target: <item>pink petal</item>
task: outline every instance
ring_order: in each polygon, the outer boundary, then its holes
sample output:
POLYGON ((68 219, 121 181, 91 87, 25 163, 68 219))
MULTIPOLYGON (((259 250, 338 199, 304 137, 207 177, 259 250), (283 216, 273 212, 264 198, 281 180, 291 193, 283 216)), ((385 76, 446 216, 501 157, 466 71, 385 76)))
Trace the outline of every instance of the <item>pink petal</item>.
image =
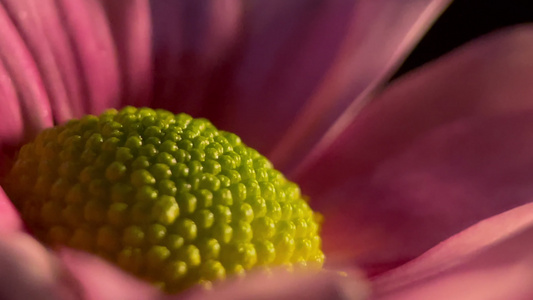
POLYGON ((24 41, 24 45, 34 60, 39 73, 38 74, 42 80, 47 94, 51 101, 54 118, 63 121, 82 114, 83 110, 80 77, 70 43, 60 16, 52 0, 35 1, 27 0, 2 0, 3 4, 24 41))
POLYGON ((152 37, 150 12, 151 13, 148 0, 101 0, 106 10, 108 20, 116 47, 118 55, 119 64, 122 71, 122 104, 138 106, 148 106, 152 91, 153 70, 152 59, 152 48, 151 41, 152 37))
POLYGON ((17 146, 26 139, 32 137, 38 131, 52 124, 52 117, 47 96, 37 68, 33 59, 15 25, 11 19, 3 4, 0 4, 0 57, 0 96, 2 96, 2 106, 0 110, 0 116, 2 123, 0 130, 0 152, 6 152, 11 153, 13 146, 17 146))
POLYGON ((78 286, 60 266, 55 258, 43 247, 34 239, 25 234, 15 233, 8 234, 0 233, 0 299, 20 300, 33 299, 54 300, 61 299, 65 300, 74 299, 82 299, 78 286))
POLYGON ((533 277, 533 254, 531 250, 533 246, 533 204, 527 204, 481 222, 444 242, 415 260, 404 266, 376 278, 374 284, 375 299, 408 299, 412 300, 423 299, 443 299, 497 300, 502 299, 525 300, 533 298, 533 287, 530 282, 533 277))
POLYGON ((88 300, 125 299, 157 299, 166 300, 177 299, 190 300, 229 299, 233 300, 244 299, 295 299, 299 297, 303 299, 365 299, 369 294, 369 285, 358 273, 352 272, 347 275, 341 275, 331 272, 322 272, 317 274, 303 273, 289 273, 282 271, 275 271, 273 275, 266 276, 262 273, 251 273, 243 279, 231 279, 215 284, 212 290, 207 291, 200 287, 194 288, 176 295, 165 295, 157 289, 148 284, 128 275, 96 257, 89 254, 75 251, 66 248, 61 250, 60 255, 61 259, 71 273, 82 286, 84 295, 88 300))
POLYGON ((126 1, 59 1, 3 0, 4 5, 24 42, 28 52, 34 60, 52 106, 54 118, 60 122, 89 113, 97 113, 108 107, 118 106, 120 97, 132 104, 147 104, 151 90, 150 39, 149 8, 146 0, 126 1))
POLYGON ((209 111, 205 113, 221 128, 235 132, 242 136, 244 141, 271 157, 278 168, 289 170, 315 145, 337 118, 347 109, 357 109, 372 91, 387 78, 449 1, 364 1, 325 0, 321 1, 300 0, 296 1, 255 1, 248 9, 244 21, 244 30, 236 50, 226 68, 214 77, 216 83, 212 88, 217 91, 212 97, 209 111))
POLYGON ((375 272, 384 270, 417 256, 440 241, 483 219, 531 201, 533 176, 529 172, 533 157, 533 125, 531 115, 533 88, 529 80, 533 75, 533 31, 527 27, 514 29, 488 37, 472 44, 437 62, 420 70, 397 82, 356 119, 332 146, 300 173, 297 179, 305 193, 311 196, 313 206, 327 216, 324 226, 324 246, 331 260, 351 260, 361 264, 375 272))
POLYGON ((81 95, 76 95, 82 103, 89 104, 85 109, 84 113, 99 113, 106 108, 119 106, 121 94, 121 77, 117 55, 118 55, 103 5, 99 0, 80 1, 58 0, 56 5, 57 13, 64 31, 68 38, 69 45, 74 57, 78 70, 72 70, 74 74, 67 74, 82 80, 81 95))
MULTIPOLYGON (((533 26, 519 26, 489 35, 455 51, 441 59, 403 77, 390 86, 364 113, 354 120, 339 139, 346 147, 357 148, 358 152, 366 151, 365 158, 357 161, 359 172, 365 172, 383 158, 400 149, 418 136, 429 131, 440 124, 447 123, 465 116, 515 110, 532 107, 531 95, 533 91, 533 86, 529 84, 529 77, 533 75, 533 57, 531 53, 533 46, 533 26), (375 145, 370 149, 360 147, 360 143, 371 143, 375 145), (356 131, 358 139, 346 138, 356 131), (362 130, 359 126, 369 127, 362 130), (380 147, 386 143, 388 147, 380 147)), ((296 174, 306 172, 310 167, 303 165, 296 174)), ((308 160, 309 165, 321 157, 319 155, 308 160)), ((327 149, 318 149, 319 152, 327 149)))
POLYGON ((2 61, 0 59, 0 98, 3 102, 0 111, 0 120, 2 120, 2 126, 0 126, 0 175, 4 173, 8 170, 7 161, 10 153, 20 144, 24 134, 23 118, 14 85, 2 61))
POLYGON ((93 255, 72 250, 65 248, 60 251, 60 258, 66 267, 80 284, 86 300, 110 300, 121 299, 136 300, 155 299, 163 296, 161 291, 148 284, 130 276, 93 255))
POLYGON ((425 137, 421 137, 406 150, 384 161, 367 177, 349 177, 338 182, 328 182, 332 190, 323 196, 335 201, 335 205, 323 203, 319 209, 326 217, 323 234, 326 252, 335 258, 352 259, 368 267, 388 269, 389 265, 382 264, 408 261, 432 246, 478 221, 530 201, 533 194, 533 175, 528 171, 533 164, 533 110, 522 113, 511 113, 488 117, 473 118, 440 127, 425 137))
POLYGON ((174 299, 193 300, 246 300, 250 299, 267 300, 285 300, 294 299, 323 300, 345 299, 358 300, 368 299, 369 293, 369 287, 367 282, 357 274, 352 274, 345 276, 332 272, 325 271, 317 274, 284 272, 280 270, 275 270, 273 274, 269 275, 258 273, 248 275, 242 280, 230 280, 222 282, 215 286, 212 291, 206 291, 201 289, 197 289, 182 295, 178 295, 173 297, 169 297, 168 300, 174 299))
MULTIPOLYGON (((235 40, 240 30, 243 5, 242 1, 226 0, 189 0, 181 1, 164 0, 151 2, 153 29, 153 42, 155 83, 153 107, 164 108, 176 112, 186 112, 198 117, 202 115, 202 109, 210 109, 211 103, 207 102, 210 95, 209 84, 214 72, 220 65, 234 45, 235 40)), ((224 82, 215 82, 216 85, 224 82)))
POLYGON ((0 234, 4 232, 9 232, 22 230, 22 221, 18 213, 13 205, 1 187, 0 188, 0 234))

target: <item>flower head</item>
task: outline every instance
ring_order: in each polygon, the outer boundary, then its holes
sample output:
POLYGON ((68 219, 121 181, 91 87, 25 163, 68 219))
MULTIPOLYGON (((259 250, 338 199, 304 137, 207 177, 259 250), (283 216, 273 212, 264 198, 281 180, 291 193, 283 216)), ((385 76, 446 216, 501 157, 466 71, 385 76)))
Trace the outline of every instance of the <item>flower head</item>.
POLYGON ((93 253, 114 263, 130 273, 158 284, 167 292, 177 292, 199 283, 207 284, 231 275, 243 275, 253 268, 285 265, 309 270, 320 269, 324 261, 319 233, 319 217, 310 208, 296 184, 287 180, 266 158, 247 146, 234 134, 219 130, 205 119, 195 119, 185 113, 175 115, 167 111, 127 106, 120 110, 110 109, 98 116, 89 115, 43 131, 35 140, 21 147, 14 165, 4 181, 4 187, 34 234, 42 241, 52 246, 68 246, 93 253))
MULTIPOLYGON (((43 129, 89 113, 98 114, 108 108, 151 106, 208 118, 219 128, 235 132, 249 145, 259 150, 310 196, 311 206, 325 216, 322 238, 328 270, 345 270, 348 276, 329 271, 318 274, 280 273, 270 280, 257 273, 243 279, 226 281, 208 293, 195 288, 178 297, 197 299, 212 296, 218 299, 281 298, 302 295, 310 299, 351 297, 385 299, 467 298, 472 299, 528 299, 533 292, 526 278, 531 275, 531 254, 527 251, 531 238, 531 177, 527 167, 531 162, 531 90, 530 86, 532 35, 530 28, 518 28, 487 37, 394 82, 384 90, 381 85, 448 1, 312 1, 308 0, 284 1, 130 1, 6 0, 0 7, 0 92, 3 98, 0 113, 0 170, 4 175, 18 147, 43 129)), ((29 234, 6 194, 0 193, 0 266, 10 274, 1 273, 0 295, 15 299, 37 294, 54 299, 134 299, 167 298, 155 288, 129 276, 91 255, 67 250, 53 252, 38 244, 29 234), (27 268, 26 261, 42 267, 34 269, 27 268)))

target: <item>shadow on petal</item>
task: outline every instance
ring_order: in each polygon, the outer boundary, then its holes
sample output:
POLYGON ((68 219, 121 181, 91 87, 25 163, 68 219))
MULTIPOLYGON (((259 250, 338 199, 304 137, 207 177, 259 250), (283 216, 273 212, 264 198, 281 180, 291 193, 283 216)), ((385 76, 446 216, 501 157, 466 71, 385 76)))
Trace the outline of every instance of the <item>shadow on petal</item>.
POLYGON ((328 28, 326 24, 335 24, 334 20, 321 25, 310 42, 302 47, 302 53, 293 57, 293 61, 302 61, 300 57, 309 58, 305 63, 314 66, 329 59, 324 74, 315 74, 316 69, 310 70, 297 65, 295 70, 280 68, 280 74, 289 86, 284 89, 274 86, 272 91, 280 93, 259 103, 265 103, 293 101, 299 104, 298 110, 289 111, 289 118, 280 120, 278 112, 274 112, 274 119, 269 125, 283 126, 289 120, 287 129, 273 131, 280 137, 278 143, 264 142, 275 146, 270 151, 269 155, 277 166, 287 172, 294 172, 307 158, 313 156, 323 148, 328 146, 344 129, 388 79, 409 53, 433 22, 448 5, 451 1, 444 0, 406 1, 363 1, 357 1, 352 11, 342 7, 348 1, 328 1, 327 8, 333 12, 330 16, 338 22, 337 18, 342 18, 342 11, 351 12, 345 34, 339 44, 331 43, 328 39, 332 32, 337 33, 338 28, 328 28), (299 93, 302 86, 313 92, 308 98, 302 97, 307 95, 299 93), (316 53, 314 49, 321 49, 317 46, 327 44, 329 51, 316 53), (321 75, 314 83, 311 75, 321 75), (327 55, 332 50, 336 51, 331 58, 327 55))
POLYGON ((242 16, 245 4, 241 1, 227 0, 187 0, 183 1, 154 1, 150 3, 153 31, 152 41, 153 49, 154 79, 154 99, 150 106, 166 109, 176 113, 184 112, 197 117, 206 117, 206 112, 213 108, 213 104, 208 101, 211 90, 209 86, 211 81, 216 85, 226 81, 223 77, 214 78, 214 74, 230 53, 242 29, 242 16))
POLYGON ((412 1, 400 4, 394 1, 311 1, 307 0, 287 1, 259 1, 249 2, 204 0, 179 2, 163 1, 154 2, 152 6, 154 25, 155 97, 153 105, 176 112, 185 112, 197 117, 207 117, 219 128, 237 133, 250 145, 273 159, 278 168, 287 170, 301 158, 357 96, 364 97, 387 78, 449 1, 443 0, 412 1))
POLYGON ((287 171, 294 167, 348 106, 357 98, 356 102, 362 101, 374 89, 386 79, 411 48, 432 21, 446 5, 447 1, 422 1, 403 3, 388 1, 302 1, 259 1, 250 10, 245 21, 246 29, 240 51, 229 74, 231 80, 221 93, 225 100, 219 104, 219 116, 214 117, 220 127, 238 133, 247 143, 263 152, 273 160, 277 167, 287 171))
POLYGON ((117 57, 121 73, 122 92, 121 93, 121 106, 126 105, 132 105, 137 107, 148 106, 152 96, 153 82, 152 47, 152 24, 150 6, 150 1, 146 0, 115 0, 113 1, 101 0, 106 12, 108 21, 118 55, 117 57))

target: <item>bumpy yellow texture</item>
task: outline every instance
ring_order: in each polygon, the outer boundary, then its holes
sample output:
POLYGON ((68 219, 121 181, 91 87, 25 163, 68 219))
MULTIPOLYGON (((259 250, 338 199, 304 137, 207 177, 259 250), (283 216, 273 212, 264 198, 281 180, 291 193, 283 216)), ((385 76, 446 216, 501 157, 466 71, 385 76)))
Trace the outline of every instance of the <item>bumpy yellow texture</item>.
POLYGON ((278 265, 320 268, 324 260, 316 215, 302 197, 298 186, 289 181, 255 150, 244 145, 238 136, 217 129, 206 119, 195 119, 185 114, 175 115, 167 111, 127 107, 119 111, 111 109, 99 116, 90 115, 43 131, 33 142, 23 146, 7 179, 6 190, 19 208, 25 221, 40 239, 51 246, 65 245, 97 254, 136 276, 155 283, 168 292, 177 292, 197 283, 208 283, 235 274, 241 275, 258 266, 265 268, 278 265))

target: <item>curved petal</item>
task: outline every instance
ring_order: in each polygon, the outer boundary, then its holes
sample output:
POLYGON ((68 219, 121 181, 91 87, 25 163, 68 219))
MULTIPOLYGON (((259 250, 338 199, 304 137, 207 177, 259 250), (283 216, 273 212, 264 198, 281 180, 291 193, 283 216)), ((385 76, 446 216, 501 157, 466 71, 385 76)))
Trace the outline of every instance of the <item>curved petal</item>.
POLYGON ((18 231, 22 229, 22 222, 20 217, 14 206, 9 199, 1 187, 0 188, 0 232, 7 232, 18 231))
POLYGON ((220 127, 237 133, 250 145, 270 157, 278 168, 289 170, 315 145, 333 123, 348 107, 361 105, 367 95, 387 78, 449 1, 366 1, 323 0, 274 1, 254 1, 248 8, 244 21, 244 29, 236 50, 225 68, 215 74, 210 105, 204 114, 220 127))
POLYGON ((274 274, 252 273, 241 279, 231 279, 215 284, 213 289, 206 290, 202 287, 192 289, 176 295, 166 295, 156 288, 125 273, 96 257, 92 255, 65 248, 60 251, 61 259, 71 273, 81 285, 85 298, 89 300, 124 299, 155 299, 168 300, 177 299, 190 300, 229 299, 233 300, 246 299, 292 299, 296 297, 304 299, 366 299, 369 294, 369 283, 358 273, 354 271, 347 275, 341 275, 331 272, 322 272, 317 274, 296 272, 274 271, 274 274))
POLYGON ((71 279, 69 274, 61 268, 56 259, 41 246, 37 241, 25 234, 14 233, 8 234, 0 233, 0 299, 6 299, 19 300, 34 299, 53 300, 62 299, 66 300, 83 299, 76 282, 71 279))
POLYGON ((324 246, 331 256, 353 260, 379 271, 415 257, 440 241, 485 218, 530 201, 532 177, 528 172, 533 156, 532 87, 529 80, 533 75, 533 30, 528 27, 515 29, 488 37, 410 75, 395 84, 361 114, 329 149, 297 177, 305 193, 311 196, 313 206, 327 216, 324 226, 324 246))
POLYGON ((135 300, 156 299, 163 297, 162 292, 150 285, 135 278, 112 266, 94 255, 80 252, 66 248, 60 250, 59 256, 66 267, 78 282, 86 300, 107 300, 124 299, 135 300))
POLYGON ((121 94, 120 93, 121 81, 116 49, 102 3, 98 0, 80 1, 59 0, 55 2, 58 15, 65 34, 67 35, 70 48, 74 55, 78 70, 74 77, 82 80, 81 99, 82 103, 88 104, 85 109, 85 113, 100 113, 106 108, 118 106, 121 94))
MULTIPOLYGON (((6 20, 12 20, 11 28, 17 36, 16 45, 20 48, 11 50, 33 64, 26 71, 28 76, 24 78, 37 95, 28 95, 50 101, 55 121, 60 122, 89 113, 98 113, 106 108, 119 106, 120 100, 137 105, 147 103, 151 91, 150 40, 150 16, 147 0, 125 1, 63 1, 45 0, 41 1, 21 0, 1 0, 6 20)), ((21 76, 11 71, 11 77, 16 79, 21 76)), ((3 39, 7 41, 6 35, 2 35, 3 39)))
POLYGON ((117 0, 111 1, 105 0, 101 0, 106 10, 108 20, 116 47, 118 55, 118 60, 120 68, 122 72, 122 100, 121 105, 131 105, 139 107, 148 105, 152 95, 153 82, 152 47, 151 43, 152 35, 152 25, 150 5, 149 0, 117 0))
POLYGON ((11 152, 11 147, 17 146, 36 132, 52 124, 52 116, 49 102, 35 62, 26 47, 23 40, 4 5, 0 4, 0 59, 0 91, 2 98, 2 106, 0 110, 0 117, 2 121, 0 132, 0 152, 11 152))
MULTIPOLYGON (((354 154, 365 151, 365 159, 358 159, 356 172, 365 172, 382 159, 399 150, 420 135, 430 131, 434 127, 466 116, 516 110, 532 107, 533 87, 528 79, 533 75, 533 26, 527 25, 512 28, 488 35, 465 46, 438 60, 408 74, 395 82, 371 105, 346 128, 338 139, 345 149, 357 150, 354 154), (386 143, 388 147, 380 147, 386 143)), ((317 156, 311 158, 293 175, 297 176, 309 170, 311 165, 321 158, 320 154, 328 148, 317 149, 317 156)), ((337 145, 329 147, 329 150, 339 146, 337 141, 337 145)))
POLYGON ((65 120, 73 116, 82 114, 83 109, 80 92, 80 82, 75 78, 79 76, 76 69, 76 65, 68 39, 65 35, 65 30, 62 26, 57 10, 53 1, 3 0, 2 2, 14 23, 25 44, 27 50, 34 60, 48 97, 51 99, 54 118, 61 120, 65 120))
POLYGON ((339 300, 343 299, 358 300, 367 299, 370 293, 369 284, 359 274, 343 275, 332 272, 323 272, 316 274, 294 272, 286 272, 279 270, 275 270, 273 274, 266 275, 261 273, 253 273, 240 280, 229 280, 216 285, 211 291, 207 291, 200 289, 196 289, 186 294, 168 298, 168 300, 174 299, 195 300, 245 300, 250 299, 273 300, 305 299, 314 300, 339 300))
POLYGON ((483 221, 452 237, 413 261, 397 269, 378 277, 373 280, 374 299, 384 300, 389 299, 469 299, 476 300, 531 299, 533 295, 533 287, 530 282, 533 277, 533 255, 530 250, 533 246, 533 204, 527 204, 483 221))
POLYGON ((206 99, 209 91, 208 84, 214 71, 232 48, 240 28, 243 5, 242 1, 226 0, 189 0, 181 1, 164 0, 150 2, 153 25, 154 80, 154 101, 151 106, 170 110, 176 113, 185 112, 197 117, 202 115, 202 109, 211 105, 206 99))
POLYGON ((9 170, 7 164, 9 153, 13 152, 15 147, 19 145, 24 135, 24 124, 20 106, 14 85, 10 77, 9 73, 6 69, 2 61, 0 59, 0 99, 2 99, 2 105, 0 111, 0 120, 2 120, 2 126, 0 126, 0 176, 9 170))

